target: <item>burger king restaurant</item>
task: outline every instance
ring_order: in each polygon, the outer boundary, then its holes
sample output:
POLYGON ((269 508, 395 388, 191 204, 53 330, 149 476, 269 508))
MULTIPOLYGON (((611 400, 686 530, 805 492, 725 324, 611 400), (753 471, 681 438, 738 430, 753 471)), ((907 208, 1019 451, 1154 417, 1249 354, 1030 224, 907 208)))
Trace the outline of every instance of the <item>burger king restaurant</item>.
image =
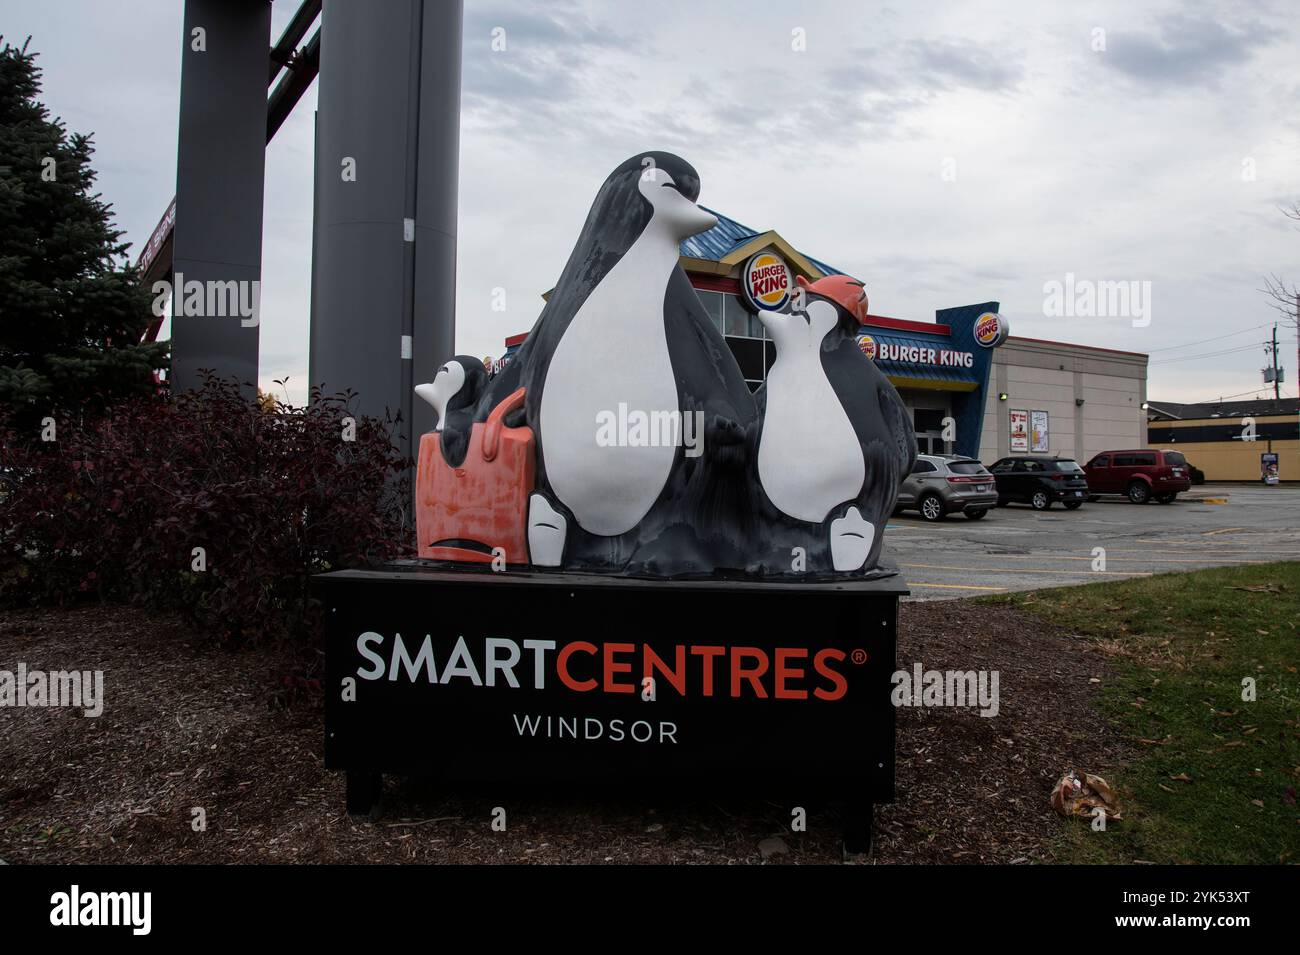
MULTIPOLYGON (((999 314, 997 301, 936 310, 933 323, 888 317, 861 310, 858 344, 892 381, 910 412, 921 452, 966 454, 988 463, 1011 454, 1050 453, 1085 461, 1101 450, 1144 447, 1147 355, 1010 336, 1008 322, 999 314)), ((758 317, 760 310, 786 310, 802 283, 847 274, 794 248, 777 231, 756 231, 711 209, 719 224, 681 243, 679 261, 708 313, 724 337, 752 391, 761 386, 775 358, 775 347, 758 317)), ((528 336, 521 334, 506 339, 506 352, 493 366, 503 367, 528 336)), ((871 276, 855 276, 869 286, 871 276)))

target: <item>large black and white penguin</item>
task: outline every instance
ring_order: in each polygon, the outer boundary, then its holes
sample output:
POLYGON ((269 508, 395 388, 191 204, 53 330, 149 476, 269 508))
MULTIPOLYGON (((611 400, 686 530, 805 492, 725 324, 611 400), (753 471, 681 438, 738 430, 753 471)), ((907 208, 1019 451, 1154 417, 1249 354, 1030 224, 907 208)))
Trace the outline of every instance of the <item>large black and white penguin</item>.
POLYGON ((909 472, 916 455, 915 438, 904 407, 891 382, 859 348, 855 336, 867 310, 862 284, 845 276, 831 276, 811 284, 800 275, 796 305, 788 312, 761 312, 759 317, 776 346, 776 357, 761 392, 763 415, 757 458, 757 479, 768 502, 781 514, 803 526, 814 525, 826 548, 809 548, 823 558, 812 570, 850 571, 875 569, 883 539, 881 531, 893 508, 900 479, 909 472))
POLYGON ((520 386, 525 388, 525 418, 536 434, 539 447, 537 489, 529 505, 529 551, 534 565, 666 575, 713 572, 719 566, 743 566, 743 542, 738 539, 747 457, 757 431, 757 411, 737 364, 678 263, 680 241, 713 227, 717 218, 697 205, 700 178, 689 164, 671 153, 649 152, 630 157, 610 174, 598 192, 576 244, 548 302, 515 359, 493 379, 475 414, 483 421, 497 403, 520 386), (611 418, 659 423, 648 433, 624 429, 612 443, 601 429, 611 418), (702 454, 686 454, 682 439, 694 441, 702 454))

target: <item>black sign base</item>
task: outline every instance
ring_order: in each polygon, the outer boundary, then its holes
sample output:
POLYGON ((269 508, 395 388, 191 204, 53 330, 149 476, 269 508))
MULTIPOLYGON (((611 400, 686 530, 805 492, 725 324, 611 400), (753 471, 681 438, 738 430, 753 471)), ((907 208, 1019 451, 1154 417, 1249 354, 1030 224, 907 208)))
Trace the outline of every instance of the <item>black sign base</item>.
POLYGON ((846 851, 867 851, 874 803, 894 799, 894 709, 890 701, 895 660, 898 598, 908 592, 899 578, 810 583, 703 580, 656 580, 564 574, 451 570, 412 563, 375 570, 337 571, 314 579, 327 619, 326 767, 347 771, 347 811, 375 819, 385 773, 437 777, 446 784, 504 781, 521 786, 548 781, 628 783, 657 781, 774 789, 846 803, 846 851))

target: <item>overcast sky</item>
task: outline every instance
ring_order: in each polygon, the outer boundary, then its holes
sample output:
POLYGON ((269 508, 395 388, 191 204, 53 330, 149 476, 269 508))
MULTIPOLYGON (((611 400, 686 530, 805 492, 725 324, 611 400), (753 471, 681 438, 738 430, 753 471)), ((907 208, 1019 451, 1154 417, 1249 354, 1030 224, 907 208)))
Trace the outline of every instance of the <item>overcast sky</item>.
MULTIPOLYGON (((461 147, 457 343, 460 352, 499 356, 505 336, 529 329, 569 250, 600 182, 621 160, 646 149, 677 151, 702 174, 701 202, 757 229, 776 229, 797 248, 865 281, 873 313, 931 322, 936 308, 996 300, 1018 335, 1151 353, 1149 396, 1189 402, 1261 389, 1262 342, 1275 316, 1259 289, 1270 272, 1300 283, 1300 232, 1277 209, 1300 198, 1300 62, 1293 3, 985 3, 539 2, 466 0, 461 147), (1045 315, 1045 283, 1078 280, 1151 282, 1150 323, 1138 328, 1130 318, 1045 315), (507 311, 491 310, 494 287, 507 289, 507 311), (507 50, 491 50, 492 28, 504 27, 507 50)), ((182 5, 180 0, 0 0, 0 33, 40 51, 46 104, 75 131, 94 132, 101 189, 138 252, 174 193, 182 5)), ((268 149, 261 340, 261 381, 290 376, 290 396, 300 401, 306 390, 314 85, 268 149)), ((1296 395, 1295 332, 1282 329, 1287 395, 1296 395)), ((298 0, 275 0, 272 36, 278 36, 298 0)))

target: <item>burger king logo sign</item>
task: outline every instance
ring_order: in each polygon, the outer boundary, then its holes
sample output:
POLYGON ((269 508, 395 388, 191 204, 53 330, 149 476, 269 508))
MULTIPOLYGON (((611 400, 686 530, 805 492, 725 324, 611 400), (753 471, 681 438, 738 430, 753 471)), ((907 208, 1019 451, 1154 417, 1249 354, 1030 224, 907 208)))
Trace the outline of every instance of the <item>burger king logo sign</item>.
POLYGON ((987 312, 979 316, 976 320, 973 327, 973 336, 977 344, 986 348, 992 348, 1001 345, 1009 335, 1009 324, 999 313, 987 312))
POLYGON ((747 304, 754 310, 778 311, 785 307, 790 299, 793 280, 789 267, 781 257, 771 252, 761 252, 749 258, 744 267, 741 279, 743 296, 747 304))
POLYGON ((875 340, 869 335, 864 334, 858 337, 857 342, 862 353, 869 359, 874 360, 877 354, 877 346, 875 340))

